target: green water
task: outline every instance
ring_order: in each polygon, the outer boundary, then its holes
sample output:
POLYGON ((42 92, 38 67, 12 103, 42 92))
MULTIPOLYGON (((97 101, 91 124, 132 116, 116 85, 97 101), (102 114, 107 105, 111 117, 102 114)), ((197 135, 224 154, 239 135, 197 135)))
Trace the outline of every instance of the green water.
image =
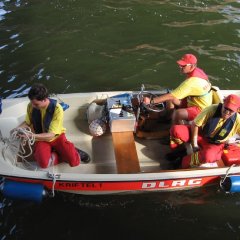
POLYGON ((176 62, 184 53, 190 52, 196 54, 199 59, 199 66, 207 72, 213 84, 225 89, 233 89, 238 88, 239 69, 239 23, 240 19, 239 8, 239 1, 129 1, 78 1, 62 0, 22 1, 1 1, 0 7, 4 10, 5 14, 0 15, 0 64, 1 94, 5 97, 15 97, 25 95, 31 85, 35 82, 42 82, 48 86, 51 92, 60 93, 114 90, 139 90, 142 82, 149 88, 159 89, 176 87, 184 78, 179 72, 176 62))

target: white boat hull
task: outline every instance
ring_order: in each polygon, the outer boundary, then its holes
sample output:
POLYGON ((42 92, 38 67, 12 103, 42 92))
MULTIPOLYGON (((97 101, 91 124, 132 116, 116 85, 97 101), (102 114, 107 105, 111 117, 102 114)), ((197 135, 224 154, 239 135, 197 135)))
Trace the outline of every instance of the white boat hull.
MULTIPOLYGON (((27 98, 7 99, 3 99, 3 111, 0 117, 0 123, 2 135, 2 140, 0 146, 0 176, 16 181, 43 184, 46 189, 50 190, 90 195, 107 194, 134 193, 138 192, 167 191, 189 189, 219 183, 220 179, 228 175, 240 173, 240 167, 234 166, 229 170, 228 166, 209 168, 181 169, 172 170, 164 168, 166 162, 163 157, 167 150, 168 146, 161 145, 158 140, 136 139, 135 141, 137 154, 139 159, 140 171, 137 173, 119 173, 118 170, 111 132, 106 133, 103 137, 92 137, 88 130, 88 123, 86 117, 86 109, 90 103, 96 99, 101 99, 119 94, 121 92, 94 92, 96 93, 63 94, 58 97, 71 106, 65 113, 64 125, 67 129, 66 137, 78 147, 89 153, 91 157, 91 162, 87 164, 81 164, 76 167, 71 167, 66 163, 60 163, 59 165, 45 169, 39 168, 34 161, 30 161, 31 168, 23 162, 14 159, 13 154, 8 146, 9 143, 5 140, 9 138, 9 132, 24 120, 26 108, 29 101, 27 98)), ((232 93, 240 95, 240 90, 233 90, 229 91, 221 91, 225 95, 232 93)))

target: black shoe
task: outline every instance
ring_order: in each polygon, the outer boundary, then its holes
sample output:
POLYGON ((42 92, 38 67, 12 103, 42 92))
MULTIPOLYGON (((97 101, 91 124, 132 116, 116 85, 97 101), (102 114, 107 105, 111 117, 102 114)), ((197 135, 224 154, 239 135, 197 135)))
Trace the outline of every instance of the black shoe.
POLYGON ((78 153, 80 157, 81 162, 85 163, 89 163, 90 161, 91 160, 89 155, 85 152, 84 151, 77 148, 75 148, 78 153))
POLYGON ((187 155, 187 151, 184 145, 182 146, 181 146, 177 148, 171 152, 165 155, 166 158, 169 162, 170 167, 171 165, 170 169, 179 169, 181 167, 182 159, 183 157, 187 155))
POLYGON ((181 168, 182 158, 183 157, 179 157, 174 160, 170 162, 169 163, 170 169, 173 170, 181 168))
POLYGON ((176 149, 171 152, 166 154, 165 156, 168 161, 173 161, 180 157, 181 158, 182 158, 187 155, 187 151, 186 149, 178 148, 176 149))
POLYGON ((160 143, 164 145, 170 145, 170 136, 169 135, 165 137, 164 137, 159 140, 160 143))

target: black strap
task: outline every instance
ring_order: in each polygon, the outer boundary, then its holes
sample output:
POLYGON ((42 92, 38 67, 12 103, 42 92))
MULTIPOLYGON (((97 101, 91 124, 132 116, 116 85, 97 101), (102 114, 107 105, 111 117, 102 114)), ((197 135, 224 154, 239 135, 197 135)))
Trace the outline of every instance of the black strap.
POLYGON ((56 107, 57 101, 53 99, 49 99, 50 101, 50 102, 47 109, 46 110, 46 114, 43 122, 44 128, 43 130, 42 126, 41 117, 41 113, 39 109, 33 108, 32 113, 32 120, 33 126, 35 133, 39 133, 48 132, 50 124, 52 120, 54 112, 56 107))

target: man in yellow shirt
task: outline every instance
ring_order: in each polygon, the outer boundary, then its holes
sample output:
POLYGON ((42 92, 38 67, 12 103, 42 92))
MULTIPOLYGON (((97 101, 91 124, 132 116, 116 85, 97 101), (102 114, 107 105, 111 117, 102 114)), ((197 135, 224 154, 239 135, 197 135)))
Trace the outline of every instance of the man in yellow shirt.
POLYGON ((198 166, 203 163, 211 163, 221 159, 221 158, 226 141, 231 137, 236 134, 240 134, 240 115, 238 112, 240 105, 240 97, 236 95, 232 94, 225 98, 224 103, 214 104, 204 109, 193 121, 191 126, 183 125, 177 125, 173 126, 173 133, 175 137, 179 139, 182 143, 190 141, 192 145, 194 152, 190 155, 184 156, 182 160, 182 168, 194 167, 198 166))
POLYGON ((48 90, 44 85, 40 84, 34 84, 31 88, 28 94, 29 100, 30 98, 30 103, 28 104, 26 117, 24 122, 18 126, 22 128, 27 127, 31 127, 33 130, 35 139, 34 154, 34 158, 37 162, 41 168, 46 168, 52 165, 56 165, 60 162, 68 162, 71 167, 78 166, 81 161, 86 163, 90 161, 88 154, 81 150, 74 147, 73 143, 67 140, 65 134, 66 129, 63 126, 63 109, 61 105, 55 100, 48 97, 48 90))
MULTIPOLYGON (((168 108, 174 109, 174 107, 177 107, 172 116, 172 124, 183 124, 183 120, 187 121, 191 121, 200 113, 202 109, 212 104, 212 98, 211 85, 206 74, 205 74, 203 70, 197 67, 197 58, 192 54, 185 54, 181 59, 177 61, 177 65, 178 64, 182 73, 184 73, 187 77, 178 87, 169 93, 156 97, 152 99, 151 103, 156 103, 167 102, 167 106, 171 106, 168 108)), ((150 104, 150 99, 145 97, 144 101, 146 104, 150 104)))

